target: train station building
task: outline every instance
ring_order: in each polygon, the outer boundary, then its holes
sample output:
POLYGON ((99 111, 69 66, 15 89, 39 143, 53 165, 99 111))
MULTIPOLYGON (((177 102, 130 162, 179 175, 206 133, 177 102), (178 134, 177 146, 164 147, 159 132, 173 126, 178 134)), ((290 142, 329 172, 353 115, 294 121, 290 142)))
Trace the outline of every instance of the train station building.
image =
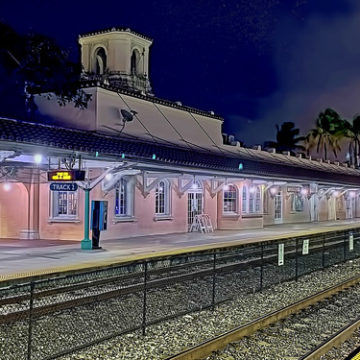
POLYGON ((360 218, 360 171, 345 164, 266 151, 241 147, 237 141, 225 141, 222 132, 223 119, 210 110, 202 111, 182 104, 157 98, 153 93, 149 76, 149 57, 152 40, 128 29, 113 29, 79 36, 83 69, 82 89, 92 96, 87 108, 81 109, 71 105, 60 106, 55 99, 42 94, 36 98, 39 113, 52 125, 25 122, 15 119, 0 119, 0 159, 1 163, 0 208, 0 238, 83 240, 88 241, 95 201, 101 202, 103 219, 106 225, 101 234, 101 239, 120 239, 135 236, 180 233, 202 230, 198 218, 205 215, 209 226, 218 230, 232 230, 255 229, 277 224, 321 222, 360 218), (85 180, 72 181, 74 186, 55 186, 64 182, 49 181, 48 172, 85 170, 85 180))

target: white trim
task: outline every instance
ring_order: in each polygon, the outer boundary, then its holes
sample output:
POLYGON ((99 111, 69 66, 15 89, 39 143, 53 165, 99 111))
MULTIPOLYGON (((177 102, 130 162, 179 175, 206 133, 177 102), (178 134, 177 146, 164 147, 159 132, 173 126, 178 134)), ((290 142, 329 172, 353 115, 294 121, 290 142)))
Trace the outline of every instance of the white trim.
POLYGON ((169 215, 158 215, 154 216, 153 220, 156 221, 172 221, 174 219, 173 216, 169 215))
POLYGON ((115 217, 112 219, 112 223, 114 224, 119 223, 132 222, 136 222, 139 220, 136 217, 132 216, 125 216, 121 217, 119 216, 120 217, 115 217))
POLYGON ((241 196, 242 194, 241 202, 242 206, 241 209, 241 213, 245 215, 253 215, 257 216, 263 214, 263 201, 262 186, 260 185, 252 185, 255 189, 255 191, 251 192, 251 188, 252 186, 245 184, 242 187, 241 196), (258 199, 257 195, 260 195, 258 199), (244 194, 245 196, 245 201, 244 198, 244 194), (257 204, 258 206, 258 211, 257 208, 257 204))
MULTIPOLYGON (((171 216, 171 183, 170 181, 166 179, 161 179, 157 184, 155 188, 155 217, 158 217, 171 216), (159 186, 162 182, 163 184, 163 204, 164 212, 156 212, 156 208, 159 204, 157 204, 157 200, 156 196, 157 190, 159 186)), ((160 207, 161 207, 161 203, 160 202, 160 207)))
POLYGON ((238 215, 239 213, 239 192, 237 186, 233 184, 227 184, 228 188, 229 187, 228 191, 223 189, 222 209, 222 214, 225 216, 234 215, 238 215), (227 199, 232 202, 230 203, 235 203, 235 210, 226 211, 225 208, 225 193, 230 191, 230 186, 231 187, 235 188, 233 189, 235 190, 231 191, 235 193, 235 198, 231 198, 227 199))
MULTIPOLYGON (((49 188, 50 196, 50 200, 49 219, 47 219, 51 222, 75 222, 80 221, 79 218, 79 192, 78 190, 70 192, 65 192, 67 195, 71 193, 75 193, 76 195, 76 214, 72 215, 66 214, 60 214, 59 216, 58 212, 55 216, 54 209, 55 203, 54 205, 55 198, 56 198, 58 202, 58 196, 60 192, 52 191, 49 188)), ((67 208, 68 206, 68 201, 69 201, 67 196, 67 208)))
POLYGON ((80 223, 81 221, 78 217, 74 218, 65 218, 57 217, 55 218, 50 218, 48 219, 48 223, 80 223))

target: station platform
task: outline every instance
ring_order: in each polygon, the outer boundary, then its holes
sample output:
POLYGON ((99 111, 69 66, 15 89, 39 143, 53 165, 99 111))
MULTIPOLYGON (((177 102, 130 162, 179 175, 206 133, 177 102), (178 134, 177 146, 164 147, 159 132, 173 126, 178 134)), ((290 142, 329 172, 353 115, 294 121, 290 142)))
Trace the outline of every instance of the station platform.
POLYGON ((218 230, 212 233, 184 233, 135 237, 120 239, 105 240, 101 241, 102 250, 80 250, 80 241, 56 240, 36 240, 0 239, 0 284, 16 279, 25 281, 30 278, 41 277, 60 272, 75 272, 86 269, 93 269, 111 264, 127 262, 159 256, 174 255, 192 251, 203 250, 216 247, 224 247, 255 242, 275 240, 297 236, 304 236, 324 232, 349 229, 360 227, 360 219, 353 220, 313 223, 277 225, 269 226, 262 229, 244 230, 218 230))

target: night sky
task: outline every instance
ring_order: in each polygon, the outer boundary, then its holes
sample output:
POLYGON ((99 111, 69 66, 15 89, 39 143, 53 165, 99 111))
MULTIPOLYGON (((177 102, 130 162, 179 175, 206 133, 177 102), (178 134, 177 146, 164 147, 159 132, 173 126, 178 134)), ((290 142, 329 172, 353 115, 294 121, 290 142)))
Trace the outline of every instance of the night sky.
MULTIPOLYGON (((22 34, 30 30, 55 38, 60 45, 71 50, 74 60, 78 56, 77 35, 110 27, 127 27, 155 39, 151 51, 150 80, 156 96, 205 110, 212 110, 225 118, 224 131, 234 134, 247 145, 258 144, 275 138, 275 125, 287 121, 292 121, 305 132, 312 126, 318 113, 330 106, 349 119, 360 110, 360 2, 355 0, 228 0, 126 1, 116 0, 94 1, 72 0, 44 0, 19 1, 0 1, 0 20, 12 26, 22 34)), ((5 96, 0 97, 0 113, 8 102, 5 96)))

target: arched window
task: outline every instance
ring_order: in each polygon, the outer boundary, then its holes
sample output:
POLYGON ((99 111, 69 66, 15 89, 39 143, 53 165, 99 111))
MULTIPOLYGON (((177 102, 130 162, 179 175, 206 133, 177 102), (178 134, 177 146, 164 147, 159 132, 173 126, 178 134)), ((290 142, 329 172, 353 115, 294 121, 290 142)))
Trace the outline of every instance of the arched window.
POLYGON ((260 213, 262 208, 261 203, 261 187, 259 186, 253 186, 249 187, 245 185, 243 186, 242 195, 242 213, 250 213, 248 214, 260 213))
POLYGON ((260 213, 261 211, 261 189, 258 185, 256 188, 255 197, 255 211, 256 213, 260 213))
POLYGON ((140 72, 139 71, 140 53, 139 52, 137 49, 133 50, 131 58, 131 73, 132 75, 136 75, 140 72))
POLYGON ((164 180, 163 180, 158 183, 158 184, 155 190, 155 215, 160 216, 166 215, 170 215, 170 185, 168 181, 164 180))
POLYGON ((233 185, 227 185, 224 187, 223 196, 223 212, 226 214, 233 214, 237 213, 237 190, 235 186, 233 185))
POLYGON ((101 47, 97 49, 95 53, 95 73, 99 75, 105 74, 104 73, 107 65, 106 62, 106 55, 105 50, 101 47))
POLYGON ((294 212, 300 212, 304 211, 304 196, 300 193, 292 193, 291 196, 291 211, 294 212))
POLYGON ((115 193, 115 217, 129 217, 133 216, 133 210, 134 188, 134 182, 130 179, 122 177, 119 181, 115 193))
POLYGON ((116 188, 115 207, 115 216, 124 216, 128 215, 127 212, 127 207, 128 201, 127 196, 128 198, 127 189, 127 181, 123 178, 121 178, 118 187, 116 188))
POLYGON ((247 213, 248 211, 248 190, 247 186, 244 185, 242 191, 242 211, 243 213, 247 213))

